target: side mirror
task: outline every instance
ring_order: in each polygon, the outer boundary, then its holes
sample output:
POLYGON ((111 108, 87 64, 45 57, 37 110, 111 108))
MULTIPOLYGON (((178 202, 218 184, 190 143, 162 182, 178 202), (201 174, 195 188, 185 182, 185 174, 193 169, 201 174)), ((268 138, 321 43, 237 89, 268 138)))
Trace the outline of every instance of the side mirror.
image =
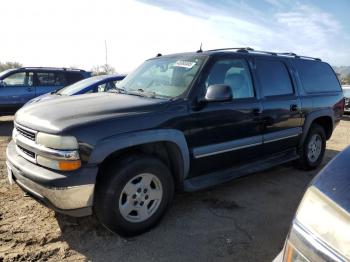
POLYGON ((0 86, 4 86, 4 81, 2 80, 0 80, 0 86))
POLYGON ((223 102, 232 100, 233 98, 232 90, 231 90, 230 86, 221 84, 213 84, 215 85, 210 85, 207 89, 206 93, 205 98, 204 100, 207 102, 223 102))
POLYGON ((98 87, 97 92, 105 92, 106 88, 106 86, 105 85, 101 85, 99 86, 98 87))

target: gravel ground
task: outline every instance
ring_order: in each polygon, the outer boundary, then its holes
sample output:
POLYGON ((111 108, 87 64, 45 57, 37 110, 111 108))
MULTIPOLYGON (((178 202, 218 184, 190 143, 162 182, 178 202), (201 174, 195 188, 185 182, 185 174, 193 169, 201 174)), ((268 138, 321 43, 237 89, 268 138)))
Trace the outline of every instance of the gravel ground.
MULTIPOLYGON (((307 172, 295 169, 290 165, 281 166, 236 180, 209 190, 194 193, 178 194, 171 209, 158 226, 150 232, 131 239, 125 239, 111 233, 100 226, 94 217, 72 218, 57 214, 25 196, 16 185, 10 186, 6 179, 5 151, 12 128, 12 117, 0 117, 0 261, 29 261, 34 260, 45 261, 49 260, 88 261, 271 261, 282 248, 292 218, 307 185, 317 171, 307 172)), ((350 143, 350 118, 344 118, 327 144, 327 150, 323 165, 350 143)))

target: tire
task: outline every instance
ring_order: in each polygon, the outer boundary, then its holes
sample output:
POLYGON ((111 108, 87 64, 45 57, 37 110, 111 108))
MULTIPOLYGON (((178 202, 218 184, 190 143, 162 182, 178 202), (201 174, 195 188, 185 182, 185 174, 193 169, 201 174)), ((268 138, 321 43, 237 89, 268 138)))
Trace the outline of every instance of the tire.
POLYGON ((317 124, 312 124, 312 125, 302 147, 300 151, 300 158, 298 162, 298 167, 305 170, 309 170, 316 169, 322 162, 324 155, 326 147, 326 137, 324 128, 317 124))
POLYGON ((109 230, 123 236, 134 236, 146 232, 156 225, 161 219, 170 205, 174 195, 174 180, 167 166, 156 158, 144 155, 136 155, 122 160, 116 165, 109 165, 100 179, 98 179, 95 191, 94 208, 95 214, 100 222, 109 230))

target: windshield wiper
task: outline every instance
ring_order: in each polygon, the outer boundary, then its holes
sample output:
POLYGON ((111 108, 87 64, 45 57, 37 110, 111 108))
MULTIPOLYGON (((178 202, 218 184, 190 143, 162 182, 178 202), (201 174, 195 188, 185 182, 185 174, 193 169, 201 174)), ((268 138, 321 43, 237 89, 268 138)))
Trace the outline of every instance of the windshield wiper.
POLYGON ((147 92, 140 88, 139 89, 131 91, 128 92, 128 94, 140 96, 145 97, 155 98, 156 96, 156 92, 147 92))
POLYGON ((132 90, 126 91, 127 90, 123 87, 116 87, 107 91, 109 92, 116 93, 120 93, 122 94, 138 96, 142 97, 155 98, 160 98, 163 97, 156 94, 158 93, 154 92, 148 92, 143 90, 145 89, 140 88, 136 90, 132 90))

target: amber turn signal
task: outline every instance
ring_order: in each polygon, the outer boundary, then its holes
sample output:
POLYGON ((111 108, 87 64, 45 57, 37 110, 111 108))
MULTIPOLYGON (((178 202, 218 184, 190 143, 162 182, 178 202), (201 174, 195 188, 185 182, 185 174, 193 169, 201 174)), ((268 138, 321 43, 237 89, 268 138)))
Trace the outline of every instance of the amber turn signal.
POLYGON ((76 160, 74 161, 59 161, 58 165, 60 170, 65 171, 75 170, 81 167, 81 162, 80 160, 76 160))

